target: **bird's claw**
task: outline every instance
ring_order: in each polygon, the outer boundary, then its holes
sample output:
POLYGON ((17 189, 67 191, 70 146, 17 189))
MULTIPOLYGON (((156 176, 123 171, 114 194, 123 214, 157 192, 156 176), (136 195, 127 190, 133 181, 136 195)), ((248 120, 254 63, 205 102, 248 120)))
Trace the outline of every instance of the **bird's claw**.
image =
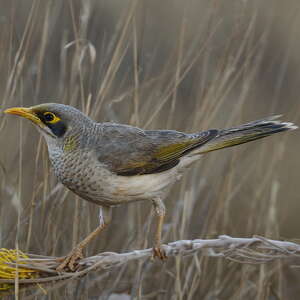
POLYGON ((154 248, 153 246, 153 250, 152 259, 153 259, 157 258, 163 261, 167 259, 167 256, 165 250, 160 246, 155 246, 154 248))
POLYGON ((74 272, 78 267, 78 260, 82 259, 83 257, 82 249, 80 248, 75 248, 65 257, 64 257, 62 262, 56 269, 56 271, 60 272, 65 271, 72 271, 74 272))

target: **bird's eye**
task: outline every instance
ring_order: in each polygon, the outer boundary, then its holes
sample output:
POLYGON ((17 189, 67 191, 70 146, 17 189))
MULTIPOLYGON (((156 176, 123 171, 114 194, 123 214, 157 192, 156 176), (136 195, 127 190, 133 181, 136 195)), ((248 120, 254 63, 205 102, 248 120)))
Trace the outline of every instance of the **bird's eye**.
POLYGON ((50 112, 45 112, 44 115, 44 119, 47 123, 51 123, 52 124, 57 122, 60 121, 60 117, 59 119, 54 113, 50 112))
POLYGON ((54 120, 54 115, 51 113, 48 112, 44 114, 44 117, 46 121, 50 122, 54 120))

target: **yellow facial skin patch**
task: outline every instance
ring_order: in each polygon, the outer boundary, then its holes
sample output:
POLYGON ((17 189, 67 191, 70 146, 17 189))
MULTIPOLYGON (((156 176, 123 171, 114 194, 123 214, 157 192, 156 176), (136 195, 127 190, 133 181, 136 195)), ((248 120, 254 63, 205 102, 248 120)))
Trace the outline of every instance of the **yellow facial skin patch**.
POLYGON ((46 112, 42 115, 44 115, 45 119, 46 122, 52 124, 54 124, 62 120, 53 113, 51 112, 46 112))

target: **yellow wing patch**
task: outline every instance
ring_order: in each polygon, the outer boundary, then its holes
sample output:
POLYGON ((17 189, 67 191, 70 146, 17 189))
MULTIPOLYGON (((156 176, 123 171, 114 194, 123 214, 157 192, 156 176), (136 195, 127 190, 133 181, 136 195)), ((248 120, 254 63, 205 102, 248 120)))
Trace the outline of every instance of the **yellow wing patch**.
POLYGON ((172 144, 165 146, 161 147, 155 154, 154 157, 159 160, 162 161, 168 161, 172 159, 177 158, 185 151, 187 150, 192 146, 196 144, 200 141, 189 140, 191 141, 187 141, 179 143, 172 144))

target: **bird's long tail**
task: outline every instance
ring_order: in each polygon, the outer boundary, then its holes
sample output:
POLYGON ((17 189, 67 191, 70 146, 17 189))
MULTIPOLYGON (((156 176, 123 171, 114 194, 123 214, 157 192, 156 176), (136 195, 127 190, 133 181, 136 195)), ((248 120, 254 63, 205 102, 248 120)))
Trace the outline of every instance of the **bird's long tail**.
POLYGON ((255 121, 232 128, 223 130, 220 130, 218 135, 214 138, 210 140, 198 149, 197 153, 201 154, 220 149, 230 147, 241 144, 269 136, 276 133, 299 128, 292 123, 288 122, 282 122, 277 119, 281 116, 273 116, 268 118, 260 120, 255 121))

